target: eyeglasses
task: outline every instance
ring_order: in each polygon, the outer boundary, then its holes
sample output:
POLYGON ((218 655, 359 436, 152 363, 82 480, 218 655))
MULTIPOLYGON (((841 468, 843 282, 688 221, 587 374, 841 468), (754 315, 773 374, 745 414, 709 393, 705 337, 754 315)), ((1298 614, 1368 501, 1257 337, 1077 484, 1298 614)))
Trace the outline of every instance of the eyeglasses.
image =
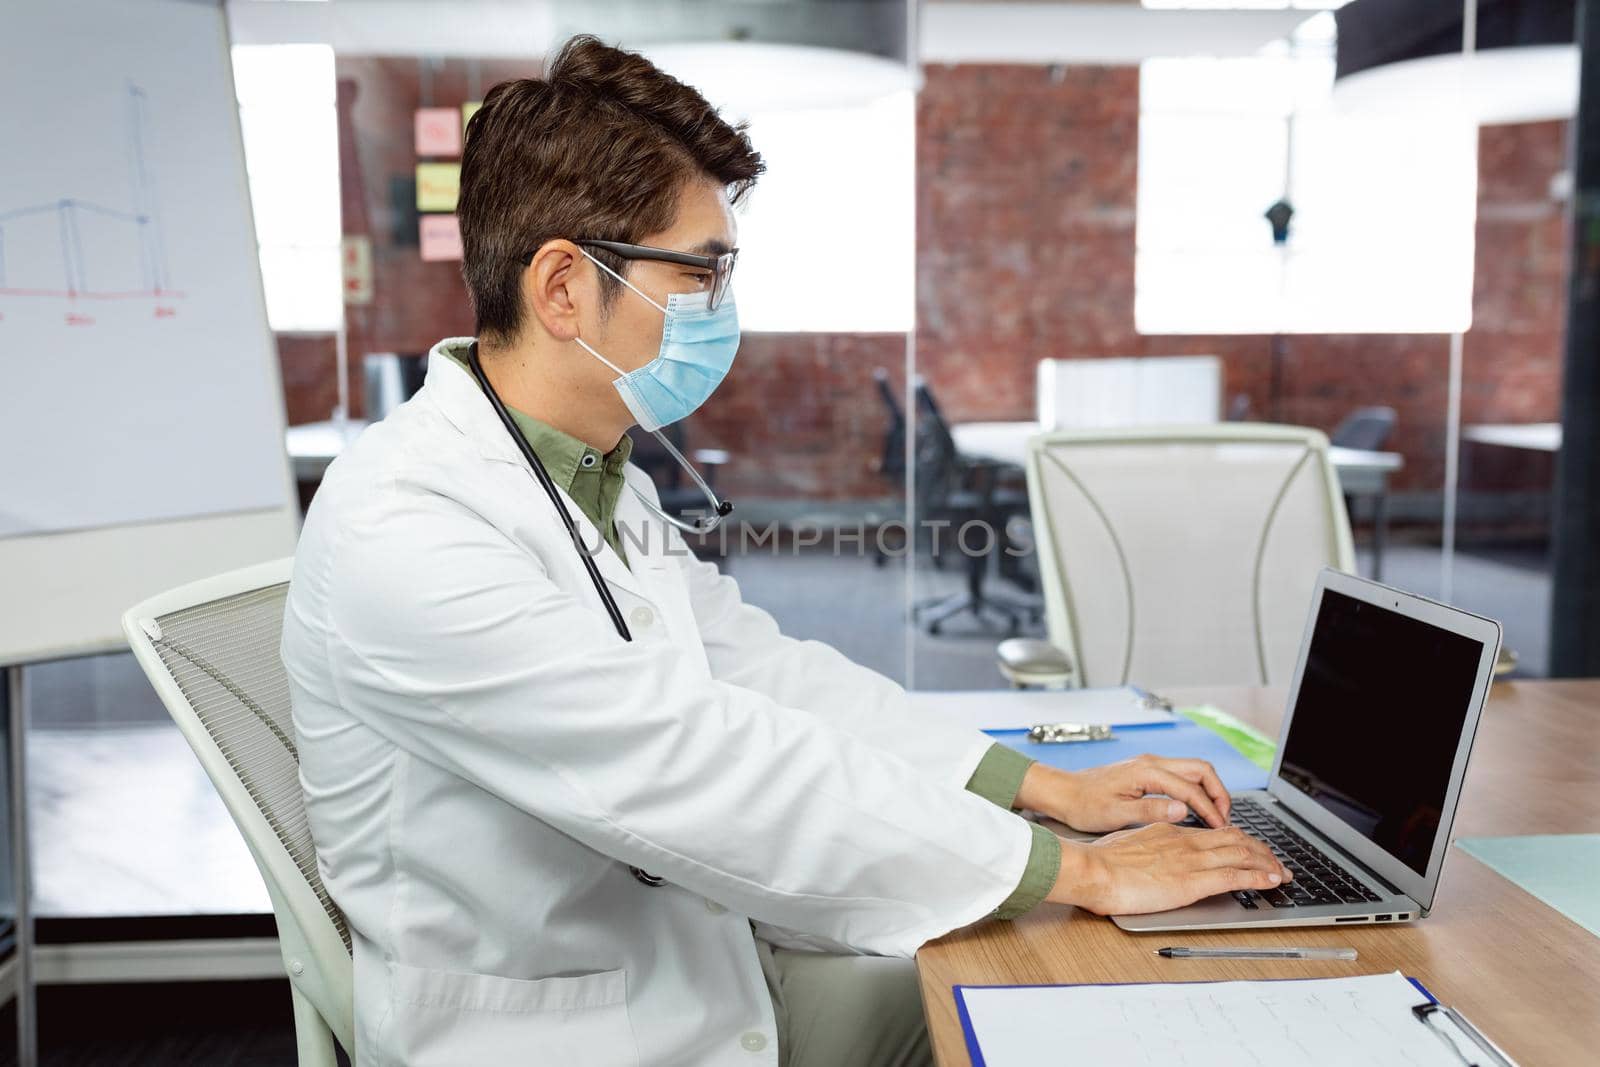
POLYGON ((716 310, 727 292, 738 254, 738 249, 716 255, 703 255, 613 241, 578 239, 575 243, 591 248, 603 250, 628 260, 651 260, 692 266, 712 272, 711 285, 707 295, 707 310, 716 310))

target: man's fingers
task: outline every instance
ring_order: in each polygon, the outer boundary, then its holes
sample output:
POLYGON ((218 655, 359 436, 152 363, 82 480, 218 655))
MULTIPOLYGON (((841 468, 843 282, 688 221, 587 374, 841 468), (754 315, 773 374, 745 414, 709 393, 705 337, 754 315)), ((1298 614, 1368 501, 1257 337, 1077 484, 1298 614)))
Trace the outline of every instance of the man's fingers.
POLYGON ((1197 892, 1197 898, 1246 889, 1263 890, 1273 888, 1282 882, 1275 874, 1255 869, 1233 868, 1213 868, 1195 873, 1188 885, 1197 892))
POLYGON ((1185 779, 1201 786, 1212 800, 1222 816, 1226 819, 1231 810, 1231 799, 1211 763, 1201 759, 1175 758, 1162 760, 1162 765, 1185 779))
POLYGON ((1151 768, 1150 780, 1145 787, 1150 792, 1161 792, 1187 805, 1206 824, 1213 827, 1223 827, 1228 825, 1227 821, 1218 810, 1212 800, 1200 786, 1164 768, 1151 768))
POLYGON ((1265 871, 1282 876, 1283 870, 1276 858, 1270 852, 1254 849, 1243 843, 1199 851, 1198 859, 1205 869, 1224 867, 1265 871))
POLYGON ((1265 843, 1235 828, 1198 833, 1186 843, 1202 851, 1222 851, 1226 855, 1237 855, 1240 849, 1252 856, 1251 866, 1264 865, 1263 869, 1274 871, 1288 877, 1293 876, 1265 843))
POLYGON ((1127 804, 1124 812, 1127 822, 1132 822, 1155 824, 1180 822, 1187 817, 1189 808, 1180 801, 1164 797, 1145 797, 1127 804))

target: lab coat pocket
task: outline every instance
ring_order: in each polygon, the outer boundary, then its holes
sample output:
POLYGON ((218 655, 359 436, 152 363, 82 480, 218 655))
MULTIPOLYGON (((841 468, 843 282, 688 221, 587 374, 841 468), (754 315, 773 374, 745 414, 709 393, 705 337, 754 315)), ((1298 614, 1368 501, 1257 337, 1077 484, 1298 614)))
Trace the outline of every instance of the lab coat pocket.
POLYGON ((389 1047, 394 1062, 411 1067, 464 1067, 468 1065, 581 1064, 597 1067, 637 1067, 639 1059, 627 1011, 626 972, 620 969, 576 976, 526 980, 487 975, 452 973, 391 963, 393 1004, 381 1042, 389 1047))

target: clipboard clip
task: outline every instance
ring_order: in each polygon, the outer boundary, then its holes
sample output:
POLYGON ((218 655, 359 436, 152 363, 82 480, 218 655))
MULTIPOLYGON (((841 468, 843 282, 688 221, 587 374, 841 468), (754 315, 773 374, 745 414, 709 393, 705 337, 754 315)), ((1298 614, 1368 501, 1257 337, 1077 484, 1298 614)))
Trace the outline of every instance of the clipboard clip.
POLYGON ((1115 739, 1110 725, 1063 722, 1051 724, 1039 724, 1032 727, 1027 734, 1029 742, 1049 744, 1098 741, 1115 739))
POLYGON ((1158 710, 1170 713, 1174 712, 1174 705, 1172 701, 1155 693, 1136 689, 1137 696, 1135 702, 1137 706, 1144 710, 1158 710))
POLYGON ((1513 1067, 1509 1060, 1500 1054, 1482 1033, 1458 1012, 1437 1002, 1430 1002, 1414 1006, 1410 1009, 1414 1017, 1441 1040, 1461 1062, 1469 1067, 1480 1067, 1479 1061, 1469 1059, 1456 1042, 1432 1021, 1435 1016, 1442 1015, 1479 1048, 1487 1059, 1481 1062, 1499 1067, 1513 1067))

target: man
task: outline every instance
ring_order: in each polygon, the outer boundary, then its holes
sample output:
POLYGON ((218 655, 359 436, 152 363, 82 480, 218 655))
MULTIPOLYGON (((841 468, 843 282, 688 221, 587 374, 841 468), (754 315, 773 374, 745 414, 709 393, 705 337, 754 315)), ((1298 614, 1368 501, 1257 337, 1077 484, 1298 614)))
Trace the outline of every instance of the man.
POLYGON ((1288 875, 1265 848, 1231 829, 1181 830, 1171 825, 1192 810, 1212 827, 1225 827, 1229 798, 1206 763, 1147 759, 1077 775, 1041 767, 975 733, 914 718, 899 687, 818 643, 791 640, 653 514, 654 490, 628 460, 630 426, 651 428, 687 414, 714 389, 738 342, 729 279, 736 236, 732 208, 763 169, 744 132, 726 125, 698 94, 638 57, 581 37, 566 44, 544 78, 495 86, 467 130, 459 212, 478 338, 441 342, 417 397, 368 431, 331 468, 309 513, 297 555, 283 637, 309 817, 325 882, 353 932, 358 1064, 904 1064, 928 1059, 911 957, 923 942, 987 917, 1010 918, 1048 899, 1102 913, 1166 909, 1221 891, 1272 886, 1288 875), (1065 842, 1010 809, 1034 809, 1090 832, 1154 823, 1086 845, 1065 842))

